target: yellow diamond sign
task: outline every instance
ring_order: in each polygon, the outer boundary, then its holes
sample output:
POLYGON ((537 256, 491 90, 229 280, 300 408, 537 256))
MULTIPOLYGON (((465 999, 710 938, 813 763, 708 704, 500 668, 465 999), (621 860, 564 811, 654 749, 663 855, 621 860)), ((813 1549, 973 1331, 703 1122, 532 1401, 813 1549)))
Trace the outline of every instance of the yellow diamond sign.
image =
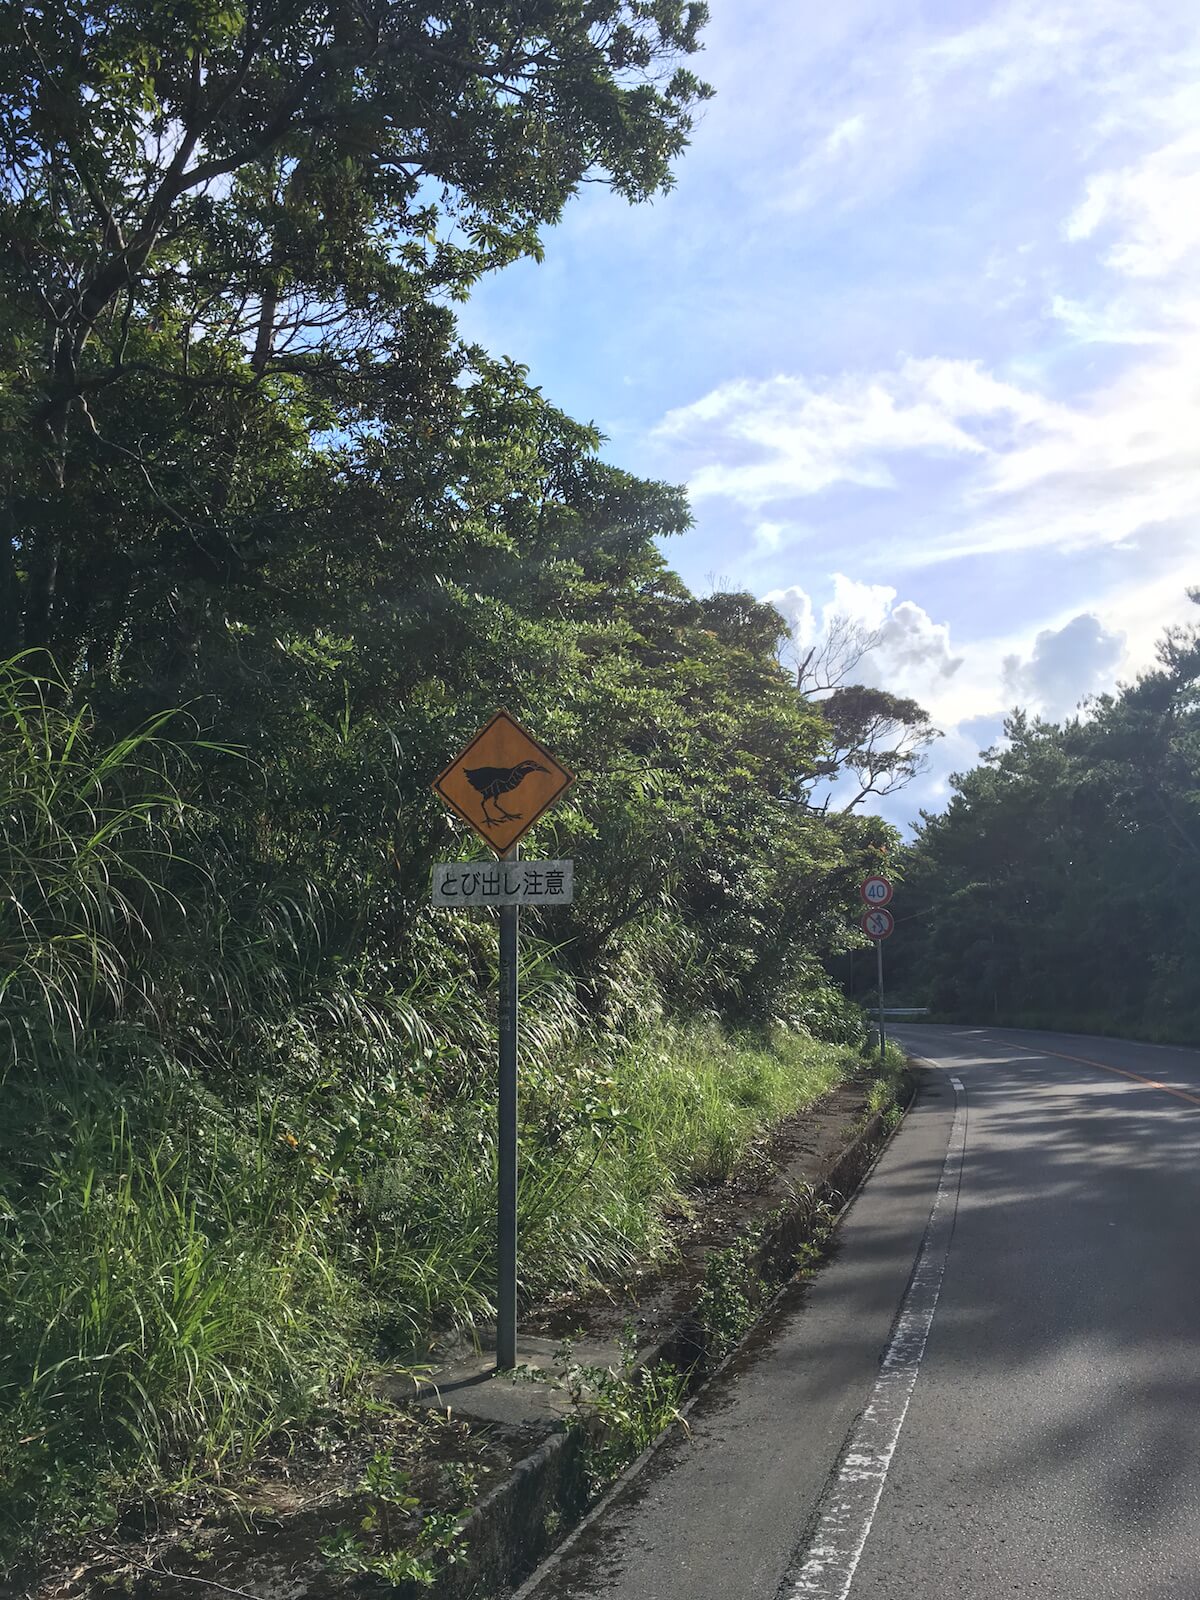
POLYGON ((499 856, 506 855, 574 781, 573 775, 503 708, 475 736, 457 758, 437 778, 432 787, 448 807, 474 828, 499 856))

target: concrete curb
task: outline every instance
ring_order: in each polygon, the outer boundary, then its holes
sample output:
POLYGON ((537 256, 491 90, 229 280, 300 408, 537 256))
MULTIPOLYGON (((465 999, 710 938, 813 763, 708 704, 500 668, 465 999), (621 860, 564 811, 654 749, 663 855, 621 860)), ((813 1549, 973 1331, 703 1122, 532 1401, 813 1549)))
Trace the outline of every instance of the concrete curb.
MULTIPOLYGON (((624 1470, 588 1510, 582 1440, 576 1429, 552 1434, 476 1507, 461 1526, 469 1557, 445 1573, 434 1589, 420 1592, 437 1600, 478 1600, 521 1583, 511 1600, 524 1600, 654 1455, 666 1432, 624 1470), (559 1534, 565 1524, 572 1530, 560 1543, 559 1534)), ((813 1212, 819 1204, 836 1206, 836 1227, 920 1092, 917 1078, 911 1074, 901 1119, 890 1129, 885 1126, 885 1114, 876 1114, 830 1164, 813 1189, 786 1202, 762 1236, 751 1258, 754 1266, 774 1289, 759 1306, 754 1327, 770 1312, 793 1279, 789 1264, 810 1235, 813 1212)), ((662 1339, 639 1356, 638 1368, 667 1362, 688 1373, 691 1393, 679 1413, 684 1418, 704 1390, 734 1360, 753 1327, 711 1370, 706 1367, 705 1339, 695 1314, 690 1312, 662 1339)))

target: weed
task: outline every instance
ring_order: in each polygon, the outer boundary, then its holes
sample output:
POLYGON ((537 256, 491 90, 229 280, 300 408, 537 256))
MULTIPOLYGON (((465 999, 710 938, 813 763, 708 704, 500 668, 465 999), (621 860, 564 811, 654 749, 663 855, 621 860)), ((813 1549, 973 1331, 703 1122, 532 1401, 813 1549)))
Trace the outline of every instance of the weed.
POLYGON ((812 1271, 824 1257, 832 1232, 837 1220, 837 1211, 826 1201, 811 1200, 809 1204, 807 1237, 797 1246, 793 1262, 793 1272, 800 1275, 812 1271))
POLYGON ((890 1131, 897 1125, 903 1114, 899 1101, 907 1065, 905 1054, 895 1044, 889 1044, 881 1070, 877 1070, 867 1086, 866 1106, 863 1117, 864 1124, 873 1117, 880 1116, 885 1130, 890 1131))
POLYGON ((376 1451, 368 1464, 359 1487, 369 1504, 359 1526, 371 1544, 347 1527, 321 1541, 321 1552, 334 1571, 375 1576, 393 1584, 412 1582, 427 1588, 435 1583, 440 1569, 459 1560, 464 1547, 459 1536, 460 1514, 447 1512, 430 1513, 418 1518, 420 1500, 411 1493, 411 1471, 397 1465, 390 1450, 376 1451))
POLYGON ((476 1469, 464 1462, 454 1461, 443 1464, 440 1470, 442 1481, 448 1490, 465 1501, 469 1501, 475 1496, 479 1482, 479 1475, 476 1469))
POLYGON ((574 1368, 571 1394, 576 1410, 567 1425, 583 1438, 585 1469, 590 1493, 595 1495, 675 1423, 688 1430, 679 1408, 686 1388, 686 1378, 665 1362, 652 1366, 642 1367, 629 1374, 598 1368, 574 1368))
POLYGON ((753 1264, 753 1248, 748 1240, 740 1240, 726 1248, 712 1251, 706 1259, 703 1286, 696 1305, 697 1317, 707 1336, 708 1353, 712 1359, 720 1360, 736 1346, 755 1321, 761 1296, 761 1279, 753 1264))

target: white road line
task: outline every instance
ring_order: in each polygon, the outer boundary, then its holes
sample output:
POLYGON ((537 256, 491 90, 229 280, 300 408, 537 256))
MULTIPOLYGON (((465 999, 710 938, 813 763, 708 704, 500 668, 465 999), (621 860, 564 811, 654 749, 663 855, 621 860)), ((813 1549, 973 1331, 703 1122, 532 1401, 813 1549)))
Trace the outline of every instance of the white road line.
POLYGON ((961 1080, 952 1077, 956 1107, 943 1169, 915 1265, 869 1403, 850 1434, 838 1470, 823 1494, 812 1539, 778 1592, 781 1600, 819 1597, 823 1600, 846 1600, 871 1528, 907 1411, 938 1302, 954 1226, 966 1139, 966 1100, 961 1080))

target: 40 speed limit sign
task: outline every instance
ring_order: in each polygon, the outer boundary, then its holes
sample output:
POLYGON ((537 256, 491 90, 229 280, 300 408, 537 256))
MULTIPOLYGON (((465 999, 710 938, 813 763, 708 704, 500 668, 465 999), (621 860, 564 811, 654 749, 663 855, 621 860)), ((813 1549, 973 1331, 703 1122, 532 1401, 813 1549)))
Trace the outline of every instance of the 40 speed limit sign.
POLYGON ((895 924, 893 916, 889 911, 882 909, 873 909, 866 912, 861 919, 861 926, 866 934, 873 939, 881 940, 890 936, 894 930, 895 924))
POLYGON ((890 880, 881 875, 876 874, 867 877, 860 887, 861 898, 870 907, 883 907, 889 903, 893 895, 893 888, 890 880))

